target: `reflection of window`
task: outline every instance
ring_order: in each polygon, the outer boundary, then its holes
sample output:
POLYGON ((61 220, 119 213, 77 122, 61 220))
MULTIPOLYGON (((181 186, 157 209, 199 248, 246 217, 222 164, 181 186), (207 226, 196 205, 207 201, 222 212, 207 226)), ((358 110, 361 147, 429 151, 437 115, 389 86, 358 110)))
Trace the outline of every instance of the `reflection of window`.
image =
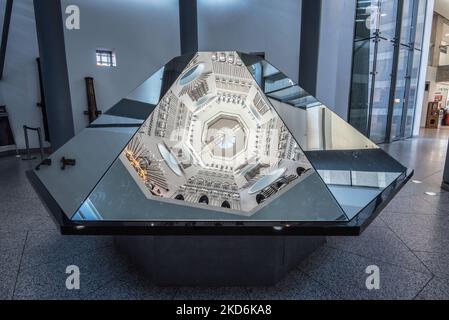
POLYGON ((116 67, 116 57, 115 52, 114 52, 110 50, 96 50, 96 56, 97 66, 108 67, 116 67))

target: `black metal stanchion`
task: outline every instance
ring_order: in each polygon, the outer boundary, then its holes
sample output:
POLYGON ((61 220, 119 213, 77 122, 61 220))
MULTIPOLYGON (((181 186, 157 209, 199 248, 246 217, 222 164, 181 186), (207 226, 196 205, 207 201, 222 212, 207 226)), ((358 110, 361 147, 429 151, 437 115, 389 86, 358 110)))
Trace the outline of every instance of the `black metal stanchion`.
POLYGON ((38 157, 35 156, 31 156, 30 151, 29 142, 28 131, 36 131, 38 135, 40 152, 42 162, 44 159, 44 154, 43 143, 42 139, 41 128, 35 128, 24 125, 24 127, 23 125, 26 148, 26 158, 22 158, 22 160, 27 161, 34 160, 38 157))

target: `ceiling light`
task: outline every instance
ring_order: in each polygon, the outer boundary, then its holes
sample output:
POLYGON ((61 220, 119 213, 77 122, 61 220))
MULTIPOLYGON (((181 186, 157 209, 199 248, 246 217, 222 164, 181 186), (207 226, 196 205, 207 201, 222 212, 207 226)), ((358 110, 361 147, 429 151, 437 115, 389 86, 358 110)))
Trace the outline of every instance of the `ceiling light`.
POLYGON ((426 195, 431 196, 437 196, 437 193, 433 192, 425 192, 426 195))

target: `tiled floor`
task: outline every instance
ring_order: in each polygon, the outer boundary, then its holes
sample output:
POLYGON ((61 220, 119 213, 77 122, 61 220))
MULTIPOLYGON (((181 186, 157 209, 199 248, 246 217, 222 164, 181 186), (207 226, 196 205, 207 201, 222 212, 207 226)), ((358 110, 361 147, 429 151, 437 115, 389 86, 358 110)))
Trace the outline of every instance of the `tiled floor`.
POLYGON ((313 254, 285 279, 274 287, 254 288, 159 288, 154 286, 123 256, 114 249, 111 237, 63 237, 59 235, 45 210, 25 178, 24 171, 32 165, 14 157, 0 159, 0 299, 31 299, 42 298, 59 299, 63 298, 78 299, 267 299, 449 299, 449 193, 440 190, 440 184, 449 134, 449 130, 425 130, 419 138, 394 143, 383 147, 404 164, 416 171, 415 178, 423 183, 409 183, 360 238, 329 237, 327 244, 313 254), (81 291, 70 291, 65 288, 65 268, 73 263, 81 268, 81 291), (369 291, 365 285, 367 275, 364 270, 370 265, 377 265, 380 269, 380 289, 369 291), (427 191, 437 192, 437 196, 426 196, 427 191))

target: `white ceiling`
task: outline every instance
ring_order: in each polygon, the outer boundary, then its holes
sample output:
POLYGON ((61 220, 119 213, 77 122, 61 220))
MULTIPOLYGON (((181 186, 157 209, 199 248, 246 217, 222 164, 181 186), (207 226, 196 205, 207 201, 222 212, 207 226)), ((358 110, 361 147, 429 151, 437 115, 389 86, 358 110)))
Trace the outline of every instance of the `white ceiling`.
POLYGON ((449 0, 435 0, 435 7, 434 11, 438 13, 448 19, 449 19, 449 0))

